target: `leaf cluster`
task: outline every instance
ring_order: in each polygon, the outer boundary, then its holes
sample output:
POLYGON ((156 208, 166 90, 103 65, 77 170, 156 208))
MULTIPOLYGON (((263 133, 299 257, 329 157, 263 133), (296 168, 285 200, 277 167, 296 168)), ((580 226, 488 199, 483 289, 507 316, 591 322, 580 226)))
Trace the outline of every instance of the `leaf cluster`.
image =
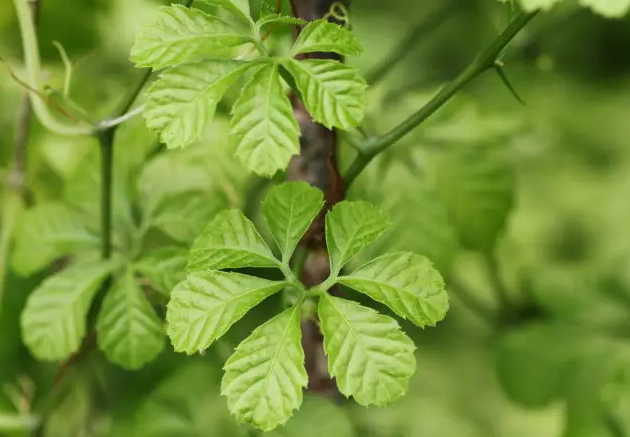
MULTIPOLYGON (((121 177, 115 181, 114 198, 113 259, 101 262, 97 212, 99 208, 93 193, 99 192, 98 165, 95 154, 88 154, 74 173, 64 182, 64 196, 58 200, 39 203, 24 212, 17 229, 11 262, 14 270, 22 276, 30 276, 53 265, 55 269, 29 296, 21 318, 22 338, 32 354, 39 359, 49 361, 65 360, 78 351, 88 330, 95 329, 99 347, 110 361, 129 369, 137 369, 154 360, 164 348, 166 334, 163 319, 163 307, 172 289, 184 276, 187 252, 186 247, 217 212, 230 204, 229 193, 215 180, 220 174, 209 170, 208 160, 228 168, 219 155, 203 160, 194 148, 184 152, 152 158, 140 168, 132 184, 127 184, 121 177), (94 319, 87 317, 94 302, 101 302, 96 309, 94 319)), ((118 175, 132 174, 120 165, 118 175)))
POLYGON ((307 289, 292 273, 289 262, 299 241, 324 205, 322 192, 302 182, 283 183, 270 190, 263 203, 263 213, 279 251, 279 256, 274 255, 254 226, 239 209, 226 210, 218 214, 198 236, 188 255, 187 277, 174 288, 167 309, 168 334, 176 351, 192 354, 206 350, 251 309, 265 299, 282 290, 296 294, 298 300, 259 327, 237 347, 226 363, 221 392, 227 397, 230 410, 240 421, 250 423, 264 430, 270 430, 285 422, 302 403, 302 390, 307 383, 300 323, 302 317, 315 317, 306 310, 310 302, 316 303, 318 321, 324 336, 324 345, 330 374, 335 377, 340 391, 363 405, 384 405, 394 402, 406 392, 409 379, 415 371, 414 344, 402 331, 394 319, 352 301, 331 295, 327 292, 334 284, 342 284, 361 293, 386 306, 398 315, 420 327, 433 326, 444 317, 449 305, 442 277, 426 257, 407 252, 389 253, 376 258, 347 275, 341 273, 342 268, 366 246, 375 241, 389 225, 389 216, 371 203, 359 201, 338 203, 326 216, 326 241, 329 252, 331 271, 329 278, 321 284, 307 289), (233 270, 248 267, 275 268, 281 271, 285 280, 273 281, 248 275, 233 270))
POLYGON ((239 96, 232 109, 230 136, 235 154, 251 172, 268 177, 287 168, 291 156, 299 154, 300 129, 293 115, 292 106, 286 92, 289 85, 297 93, 314 120, 330 128, 348 129, 359 124, 364 114, 366 83, 355 69, 335 60, 311 59, 298 60, 294 57, 317 52, 332 52, 347 56, 361 54, 361 45, 349 30, 325 20, 317 20, 307 24, 301 20, 276 14, 267 14, 253 21, 247 2, 227 0, 203 0, 227 12, 228 18, 177 5, 160 8, 156 18, 141 27, 131 51, 131 59, 137 66, 163 70, 147 92, 148 101, 145 116, 148 127, 159 134, 160 140, 170 148, 185 147, 198 140, 214 117, 218 105, 229 88, 240 82, 241 86, 239 96), (265 45, 265 30, 277 24, 301 25, 305 26, 288 54, 273 57, 265 45), (248 61, 249 52, 235 58, 231 49, 243 46, 255 47, 259 55, 248 61))

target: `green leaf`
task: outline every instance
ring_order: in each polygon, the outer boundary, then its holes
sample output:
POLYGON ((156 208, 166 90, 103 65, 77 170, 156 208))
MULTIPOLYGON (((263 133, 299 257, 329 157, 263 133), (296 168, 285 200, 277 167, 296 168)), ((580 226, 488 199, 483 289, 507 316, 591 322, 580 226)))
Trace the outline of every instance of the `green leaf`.
POLYGON ((207 14, 196 9, 192 9, 179 5, 158 8, 157 18, 152 22, 144 24, 139 31, 131 51, 130 60, 139 66, 157 69, 192 61, 204 57, 211 57, 216 56, 217 51, 225 48, 238 46, 251 40, 251 36, 240 33, 218 18, 207 14))
POLYGON ((323 436, 346 437, 358 437, 354 430, 356 425, 351 418, 351 414, 345 406, 339 404, 336 399, 332 399, 315 394, 306 394, 302 405, 294 417, 283 426, 271 432, 265 437, 319 437, 323 436))
MULTIPOLYGON (((72 209, 80 213, 86 224, 95 235, 100 235, 100 197, 93 194, 101 192, 102 181, 100 176, 101 159, 98 147, 92 147, 87 150, 82 158, 77 164, 73 173, 66 179, 64 184, 63 201, 72 209)), ((132 200, 130 196, 129 183, 132 173, 139 163, 128 150, 135 147, 127 147, 129 143, 124 143, 119 135, 124 132, 125 123, 115 137, 114 148, 121 153, 115 153, 113 166, 116 170, 113 175, 112 194, 112 215, 114 244, 118 245, 122 239, 127 237, 129 232, 133 232, 135 225, 132 209, 132 200)), ((146 131, 146 127, 142 126, 142 130, 146 131)), ((79 153, 78 148, 74 153, 79 153)), ((64 153, 61 157, 67 157, 64 153)))
POLYGON ((398 315, 411 321, 418 327, 435 326, 437 322, 443 320, 449 307, 448 299, 443 278, 427 258, 416 254, 403 252, 384 255, 373 260, 359 268, 349 276, 339 277, 338 282, 356 290, 387 306, 398 315))
POLYGON ((367 84, 357 71, 350 67, 337 61, 308 59, 299 61, 292 59, 283 62, 283 66, 289 71, 294 78, 302 99, 307 109, 315 121, 324 125, 329 128, 335 127, 347 130, 360 124, 364 116, 367 84))
POLYGON ((510 398, 524 406, 539 408, 545 407, 562 395, 562 387, 570 366, 577 356, 577 351, 583 337, 578 331, 560 325, 556 326, 549 324, 536 323, 526 325, 508 332, 499 340, 495 365, 498 379, 503 389, 510 398))
POLYGON ((199 235, 206 223, 227 206, 227 199, 218 192, 210 196, 199 192, 184 192, 173 196, 166 197, 160 205, 158 205, 151 220, 151 224, 178 242, 190 243, 199 235))
POLYGON ((507 151, 499 147, 478 145, 470 147, 458 147, 445 152, 437 162, 437 191, 449 211, 449 215, 457 230, 461 244, 468 249, 487 252, 492 250, 504 229, 514 203, 515 179, 513 167, 509 161, 507 151))
MULTIPOLYGON (((579 4, 584 7, 588 7, 597 13, 607 18, 621 18, 627 14, 630 9, 630 0, 579 0, 579 4)), ((563 0, 520 0, 520 4, 525 11, 530 12, 540 9, 544 10, 548 10, 563 0)), ((508 0, 500 0, 504 2, 508 0)))
MULTIPOLYGON (((524 10, 529 12, 534 11, 539 9, 548 10, 556 4, 563 0, 519 0, 524 10)), ((501 0, 504 1, 506 0, 501 0)))
POLYGON ((110 361, 128 369, 139 369, 156 358, 164 348, 164 330, 162 322, 145 296, 143 291, 136 282, 132 271, 128 271, 116 281, 104 300, 98 316, 96 328, 98 345, 110 361))
POLYGON ((259 327, 237 347, 234 353, 227 361, 224 367, 225 371, 221 389, 222 394, 228 397, 228 407, 239 421, 252 424, 264 431, 269 431, 286 422, 302 402, 302 389, 307 386, 308 378, 304 365, 304 354, 301 344, 300 307, 296 306, 286 310, 259 327))
POLYGON ((620 18, 626 15, 630 8, 630 0, 581 0, 579 1, 582 6, 589 7, 595 12, 607 18, 620 18))
POLYGON ((276 171, 287 169, 291 156, 299 154, 299 127, 293 115, 291 104, 285 92, 283 80, 279 74, 277 64, 273 63, 262 67, 253 75, 243 88, 232 110, 231 135, 237 156, 249 170, 263 176, 271 177, 276 171))
POLYGON ((202 2, 225 9, 231 13, 237 18, 246 23, 252 23, 253 21, 250 16, 250 11, 249 0, 201 0, 202 2))
POLYGON ((362 46, 351 31, 324 19, 311 21, 301 32, 292 49, 292 57, 302 53, 325 52, 334 52, 346 56, 359 56, 362 52, 362 46))
POLYGON ((171 299, 167 307, 168 334, 176 351, 191 354, 204 350, 224 334, 253 307, 285 286, 285 281, 271 281, 234 272, 208 271, 190 274, 187 279, 176 286, 171 295, 171 299))
MULTIPOLYGON (((45 431, 42 436, 49 437, 73 437, 85 434, 93 426, 94 420, 94 415, 98 407, 95 404, 94 387, 93 379, 91 382, 88 374, 81 372, 72 372, 72 382, 66 385, 63 390, 60 390, 55 393, 55 402, 51 403, 40 425, 45 431)), ((10 431, 7 435, 11 435, 10 431)))
POLYGON ((326 242, 329 253, 331 268, 331 275, 336 276, 340 270, 352 257, 356 255, 365 247, 377 239, 388 226, 390 222, 389 215, 373 204, 362 201, 341 201, 326 215, 326 242))
POLYGON ((321 210, 324 204, 322 191, 303 182, 288 182, 272 188, 268 193, 263 203, 262 209, 266 221, 281 251, 283 262, 288 262, 295 248, 313 220, 321 210))
POLYGON ((303 26, 307 24, 308 22, 302 19, 295 17, 287 15, 274 14, 268 14, 260 17, 256 23, 256 26, 259 31, 265 26, 279 24, 288 25, 303 26))
POLYGON ((148 100, 144 116, 149 128, 159 133, 160 140, 170 148, 185 147, 199 138, 204 133, 206 126, 213 120, 217 105, 226 91, 251 64, 247 62, 243 62, 227 60, 205 60, 200 62, 178 66, 171 69, 161 74, 159 79, 147 90, 148 100))
POLYGON ((15 245, 12 257, 12 266, 19 274, 26 276, 35 273, 48 265, 56 259, 87 249, 99 248, 99 239, 87 229, 80 215, 61 203, 43 203, 29 209, 23 214, 16 230, 15 245))
POLYGON ((119 434, 112 430, 109 435, 119 437, 207 437, 211 436, 224 437, 244 436, 242 430, 229 414, 224 400, 219 393, 221 370, 216 361, 211 359, 187 359, 172 368, 167 377, 153 384, 155 388, 142 398, 139 407, 134 401, 134 419, 132 427, 120 420, 114 421, 122 426, 119 434))
POLYGON ((353 396, 356 402, 362 405, 375 405, 380 406, 391 404, 405 394, 408 389, 408 383, 416 368, 414 353, 415 347, 413 343, 401 330, 396 321, 369 308, 364 307, 354 302, 339 298, 323 293, 320 298, 318 313, 322 332, 324 336, 324 346, 328 359, 328 368, 331 375, 335 377, 340 391, 346 396, 353 396))
POLYGON ((108 263, 99 262, 95 263, 77 263, 60 272, 48 277, 29 297, 21 318, 21 327, 23 340, 33 355, 42 360, 53 361, 65 359, 78 350, 86 331, 86 318, 93 297, 99 287, 112 270, 112 265, 108 263))
POLYGON ((166 247, 150 252, 142 257, 135 265, 136 270, 146 278, 150 283, 152 287, 165 296, 170 296, 170 293, 177 284, 185 280, 185 270, 187 261, 188 251, 185 249, 177 247, 166 247))
POLYGON ((420 186, 416 180, 406 187, 407 192, 396 203, 390 211, 393 222, 390 228, 377 245, 381 246, 376 253, 383 253, 387 251, 410 251, 424 255, 432 261, 441 273, 447 276, 457 254, 458 240, 456 232, 449 220, 447 208, 434 191, 420 186))
POLYGON ((210 222, 206 226, 194 243, 189 254, 187 272, 207 270, 248 267, 275 267, 278 262, 274 257, 271 251, 255 228, 251 221, 247 219, 240 210, 234 209, 221 212, 210 222))
MULTIPOLYGON (((217 196, 222 200, 225 192, 239 191, 239 182, 231 177, 230 172, 237 170, 231 164, 237 164, 232 158, 232 152, 227 150, 227 142, 214 137, 212 148, 202 146, 173 150, 166 154, 159 154, 143 165, 141 172, 136 181, 136 185, 144 221, 153 216, 156 209, 160 209, 170 201, 166 198, 174 198, 186 192, 202 193, 206 196, 217 196)), ((215 133, 222 137, 228 126, 222 127, 215 133)), ((238 171, 243 174, 242 167, 238 164, 238 171)))

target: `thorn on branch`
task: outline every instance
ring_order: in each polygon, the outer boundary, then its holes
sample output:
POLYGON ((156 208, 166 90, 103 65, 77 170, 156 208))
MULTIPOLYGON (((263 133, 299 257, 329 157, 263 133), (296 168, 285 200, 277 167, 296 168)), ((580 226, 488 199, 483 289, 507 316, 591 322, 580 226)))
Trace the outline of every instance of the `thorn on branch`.
POLYGON ((494 69, 501 79, 504 84, 509 90, 515 99, 524 106, 526 106, 526 104, 522 98, 521 98, 503 70, 505 64, 501 61, 495 61, 494 69))

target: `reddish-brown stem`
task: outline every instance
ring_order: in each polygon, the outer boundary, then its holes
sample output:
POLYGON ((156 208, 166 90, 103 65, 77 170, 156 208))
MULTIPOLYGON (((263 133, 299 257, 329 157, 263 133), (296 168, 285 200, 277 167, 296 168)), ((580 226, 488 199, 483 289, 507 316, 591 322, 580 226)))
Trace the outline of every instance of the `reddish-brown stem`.
MULTIPOLYGON (((325 208, 315 220, 301 242, 308 252, 301 274, 301 280, 308 287, 320 284, 329 276, 330 270, 324 230, 324 217, 326 212, 345 197, 343 182, 336 160, 337 133, 313 121, 305 107, 295 93, 292 97, 295 118, 299 124, 301 132, 301 154, 292 158, 288 171, 288 179, 305 181, 323 191, 325 198, 325 208)), ((309 376, 308 390, 332 396, 336 394, 336 386, 328 373, 323 348, 323 339, 317 323, 311 319, 306 319, 302 321, 303 345, 306 357, 306 369, 309 376)), ((293 16, 309 21, 323 18, 328 12, 335 0, 290 0, 293 16)), ((342 60, 338 55, 331 53, 309 53, 300 57, 305 58, 313 58, 342 60)), ((299 35, 300 28, 296 27, 295 38, 299 35)), ((350 0, 341 2, 347 7, 350 0)), ((335 293, 336 289, 331 289, 331 293, 335 293)))

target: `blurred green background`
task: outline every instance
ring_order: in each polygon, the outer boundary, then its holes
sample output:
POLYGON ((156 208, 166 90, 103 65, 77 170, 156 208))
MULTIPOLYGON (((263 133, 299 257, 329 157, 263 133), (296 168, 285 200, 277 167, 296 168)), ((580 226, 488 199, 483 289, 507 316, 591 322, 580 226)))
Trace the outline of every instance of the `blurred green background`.
MULTIPOLYGON (((273 437, 348 436, 373 437, 618 437, 630 435, 630 18, 605 19, 568 1, 536 17, 504 52, 505 71, 525 105, 519 103, 492 70, 469 85, 430 120, 372 163, 356 182, 348 196, 370 200, 391 209, 396 226, 355 262, 386 250, 413 250, 429 256, 447 278, 452 307, 444 323, 422 332, 403 322, 403 329, 417 341, 418 371, 404 400, 385 408, 368 408, 308 396, 300 412, 273 437)), ((235 326, 225 343, 211 348, 204 356, 186 357, 165 349, 159 359, 138 372, 126 372, 108 363, 97 350, 70 369, 63 391, 52 389, 58 365, 35 362, 19 339, 19 314, 29 293, 46 275, 46 271, 26 275, 10 268, 5 295, 0 307, 0 436, 253 436, 257 433, 234 422, 218 389, 225 352, 275 309, 273 302, 263 304, 235 326), (27 427, 43 414, 46 423, 34 433, 27 427)), ((438 25, 418 36, 400 64, 371 89, 368 115, 363 126, 369 134, 383 133, 424 104, 436 90, 455 75, 508 24, 516 8, 493 0, 354 0, 350 23, 365 47, 364 56, 348 61, 368 75, 412 28, 442 8, 438 25)), ((63 65, 52 41, 60 41, 74 64, 71 97, 97 118, 110 114, 141 75, 127 59, 137 27, 165 0, 42 0, 39 33, 45 81, 58 90, 63 82, 63 65)), ((228 149, 226 112, 216 120, 203 142, 185 151, 164 152, 154 157, 155 139, 139 116, 122 127, 115 141, 117 201, 134 211, 143 206, 143 187, 154 193, 195 189, 212 205, 209 214, 226 205, 240 206, 259 221, 259 201, 268 184, 245 174, 228 149)), ((28 187, 32 205, 60 199, 98 211, 97 144, 92 138, 54 136, 35 122, 31 128, 27 165, 28 187)), ((0 163, 3 179, 11 165, 15 122, 24 91, 0 65, 0 163)), ((24 76, 19 31, 11 1, 0 2, 0 53, 18 76, 24 76)), ((184 214, 150 236, 148 245, 159 247, 164 240, 190 241, 200 227, 184 214)), ((342 167, 352 156, 352 132, 342 141, 342 167)), ((124 240, 125 219, 120 219, 120 240, 124 240)), ((279 45, 287 33, 274 34, 279 45)))

